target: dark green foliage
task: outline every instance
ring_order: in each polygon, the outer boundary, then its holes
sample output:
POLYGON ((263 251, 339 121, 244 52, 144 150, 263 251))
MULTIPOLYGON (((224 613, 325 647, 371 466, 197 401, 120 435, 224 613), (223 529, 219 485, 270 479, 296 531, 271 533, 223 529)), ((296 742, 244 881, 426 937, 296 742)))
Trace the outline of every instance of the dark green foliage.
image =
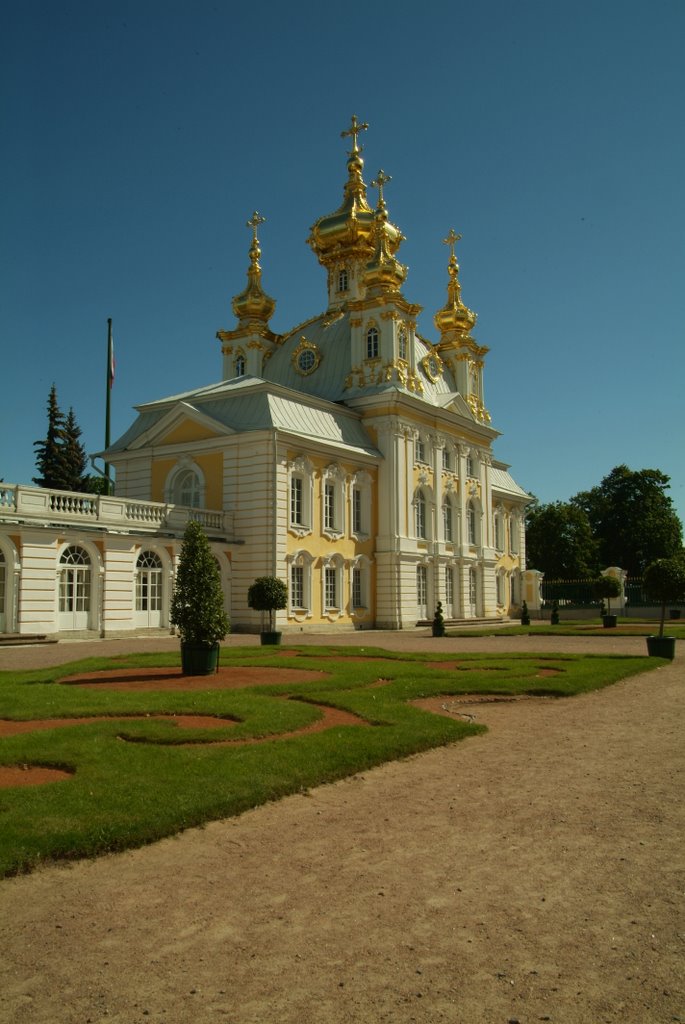
POLYGON ((53 383, 48 400, 48 427, 46 437, 43 441, 33 442, 36 453, 36 467, 40 475, 32 480, 41 487, 76 492, 102 493, 97 477, 87 475, 87 457, 85 448, 80 440, 82 432, 77 422, 73 408, 70 408, 66 418, 59 407, 56 387, 53 383))
POLYGON ((643 583, 648 596, 659 602, 661 608, 659 636, 663 636, 666 604, 683 600, 685 596, 685 562, 682 557, 658 559, 645 569, 643 583))
POLYGON ((549 504, 531 506, 526 515, 526 561, 529 566, 543 572, 548 579, 581 579, 594 577, 598 571, 598 547, 594 539, 588 518, 584 511, 570 502, 557 501, 549 504))
POLYGON ((64 434, 65 418, 58 405, 56 387, 54 382, 49 393, 47 408, 48 422, 47 434, 44 440, 33 442, 36 450, 36 467, 40 475, 32 479, 40 487, 63 490, 67 490, 69 477, 64 452, 64 434))
POLYGON ((656 469, 631 470, 627 465, 618 465, 596 487, 573 496, 572 503, 587 514, 593 534, 599 545, 600 562, 604 566, 618 566, 626 570, 630 576, 640 576, 651 562, 657 559, 674 557, 682 551, 682 525, 673 508, 672 499, 666 493, 669 487, 669 477, 656 469))
POLYGON ((206 536, 200 525, 194 521, 189 521, 185 531, 171 604, 170 621, 177 627, 183 643, 200 644, 213 644, 224 638, 229 631, 229 622, 224 610, 224 602, 219 572, 206 536))
POLYGON ((257 578, 248 590, 248 606, 255 610, 269 613, 269 630, 274 632, 274 611, 287 608, 288 593, 286 583, 276 576, 265 576, 257 578))
POLYGON ((63 434, 63 448, 62 452, 68 483, 67 490, 79 491, 83 490, 86 476, 87 460, 86 451, 80 440, 82 432, 76 421, 74 410, 70 408, 64 423, 63 434))
POLYGON ((441 602, 438 600, 432 626, 432 633, 433 637, 441 637, 445 636, 445 625, 441 602))
POLYGON ((531 621, 527 603, 528 602, 524 601, 522 606, 521 615, 521 624, 524 626, 530 625, 531 621))
POLYGON ((607 599, 607 614, 611 615, 611 599, 619 597, 622 589, 619 580, 613 576, 601 576, 593 583, 593 589, 598 597, 607 599))
POLYGON ((555 600, 552 605, 551 612, 551 617, 550 621, 552 625, 559 625, 559 609, 558 602, 555 600))

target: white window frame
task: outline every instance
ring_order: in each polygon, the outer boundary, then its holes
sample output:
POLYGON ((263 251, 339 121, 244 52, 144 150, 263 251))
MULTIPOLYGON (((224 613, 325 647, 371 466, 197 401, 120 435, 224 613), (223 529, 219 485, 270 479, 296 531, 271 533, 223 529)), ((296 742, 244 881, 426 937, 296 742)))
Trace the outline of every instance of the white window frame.
POLYGON ((349 275, 346 267, 341 267, 338 272, 337 285, 337 292, 345 292, 349 290, 349 275))
POLYGON ((427 496, 420 486, 415 492, 413 501, 414 509, 414 527, 416 540, 425 541, 430 540, 429 533, 429 509, 427 496))
POLYGON ((321 573, 321 603, 323 615, 331 619, 337 619, 343 612, 345 605, 343 572, 344 560, 338 553, 322 558, 321 573), (335 590, 334 601, 331 602, 330 583, 333 579, 333 586, 335 590))
POLYGON ((331 539, 338 540, 344 535, 345 527, 345 490, 346 474, 337 464, 331 464, 322 472, 321 481, 321 529, 323 534, 331 539))
POLYGON ((495 549, 500 552, 504 552, 504 538, 505 534, 504 529, 504 512, 502 508, 498 506, 495 510, 494 515, 494 537, 495 549))
POLYGON ((164 491, 166 502, 184 507, 205 508, 205 480, 204 473, 196 462, 188 456, 183 456, 172 469, 166 479, 164 491), (194 486, 187 488, 191 480, 194 480, 194 486), (180 500, 186 497, 190 500, 180 500))
POLYGON ((404 362, 408 362, 408 331, 405 324, 400 324, 398 331, 398 358, 404 362))
POLYGON ((475 501, 472 499, 468 501, 466 509, 467 529, 467 537, 469 545, 474 546, 478 546, 480 542, 480 513, 475 501))
POLYGON ((427 461, 426 456, 426 443, 419 433, 415 438, 415 462, 422 464, 426 464, 427 461))
POLYGON ((312 532, 313 485, 313 466, 306 457, 300 456, 288 464, 288 515, 289 531, 299 537, 303 536, 312 532), (295 507, 294 494, 299 489, 299 520, 294 515, 295 507), (300 481, 296 485, 295 481, 300 481))
POLYGON ((350 535, 360 540, 367 539, 371 534, 371 477, 366 471, 362 470, 354 475, 350 482, 350 535))
POLYGON ((370 323, 367 327, 365 335, 365 356, 366 360, 374 360, 379 358, 380 352, 380 333, 378 328, 375 323, 370 323))
POLYGON ((443 538, 445 543, 451 544, 455 544, 455 525, 454 506, 451 498, 448 494, 444 496, 442 504, 442 516, 443 538))
POLYGON ((422 609, 428 614, 428 570, 426 565, 419 563, 416 568, 416 602, 419 615, 422 609))
POLYGON ((246 369, 246 360, 243 352, 239 351, 236 355, 234 366, 234 373, 235 377, 240 377, 245 375, 246 369))
POLYGON ((452 472, 452 466, 451 453, 445 445, 442 450, 442 470, 445 472, 452 472))
POLYGON ((366 556, 362 555, 354 559, 350 563, 350 610, 353 615, 360 612, 366 612, 370 607, 370 561, 366 556))
POLYGON ((448 564, 444 568, 445 598, 445 606, 451 618, 453 614, 454 598, 455 591, 454 572, 454 567, 448 564))
POLYGON ((510 512, 509 519, 509 549, 511 554, 519 554, 519 537, 520 533, 519 524, 519 516, 514 512, 510 512))
POLYGON ((312 570, 313 556, 305 550, 298 550, 287 556, 286 561, 288 565, 288 615, 300 621, 312 616, 312 570), (292 583, 293 577, 293 569, 301 570, 302 582, 302 604, 295 603, 292 583))

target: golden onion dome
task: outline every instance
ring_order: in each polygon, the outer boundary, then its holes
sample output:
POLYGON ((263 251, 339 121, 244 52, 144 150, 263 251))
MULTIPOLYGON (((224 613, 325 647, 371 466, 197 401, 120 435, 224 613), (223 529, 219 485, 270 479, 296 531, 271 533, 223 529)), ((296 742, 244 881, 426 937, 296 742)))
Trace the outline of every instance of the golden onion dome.
POLYGON ((261 253, 257 236, 257 227, 266 221, 256 210, 246 226, 252 228, 253 236, 249 252, 250 266, 247 272, 248 283, 244 291, 234 297, 232 301, 232 309, 241 326, 254 322, 266 324, 273 313, 276 305, 276 301, 265 293, 261 284, 261 267, 259 260, 261 253))
POLYGON ((447 238, 442 241, 450 247, 451 253, 448 265, 449 282, 447 287, 448 295, 448 302, 434 316, 435 326, 443 337, 451 331, 455 331, 459 334, 464 335, 468 334, 477 321, 477 314, 464 305, 461 299, 461 287, 459 281, 459 267, 455 253, 455 244, 463 236, 456 234, 452 228, 447 238))
MULTIPOLYGON (((366 185, 363 179, 363 161, 357 135, 368 128, 368 124, 359 122, 353 114, 351 127, 341 133, 342 137, 351 136, 353 141, 347 164, 348 178, 345 184, 342 204, 336 211, 318 219, 310 230, 310 235, 307 240, 323 266, 348 259, 369 261, 374 255, 375 215, 366 198, 366 185)), ((403 239, 398 229, 388 224, 388 243, 393 253, 403 239)))
POLYGON ((379 192, 379 200, 375 215, 376 230, 374 255, 367 264, 364 276, 364 283, 369 291, 386 292, 399 292, 407 274, 407 268, 398 261, 393 254, 403 237, 389 222, 382 189, 392 179, 381 169, 372 184, 379 192))

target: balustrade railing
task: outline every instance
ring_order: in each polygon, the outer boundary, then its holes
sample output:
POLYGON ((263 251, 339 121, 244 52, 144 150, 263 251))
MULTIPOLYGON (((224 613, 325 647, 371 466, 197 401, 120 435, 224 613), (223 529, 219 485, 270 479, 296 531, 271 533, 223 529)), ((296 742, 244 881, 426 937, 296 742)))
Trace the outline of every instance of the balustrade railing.
POLYGON ((182 530, 190 519, 200 523, 207 532, 233 535, 233 513, 220 510, 197 509, 179 505, 146 501, 115 496, 84 494, 18 485, 0 484, 0 522, 8 517, 25 522, 44 521, 63 524, 84 522, 119 529, 123 526, 147 531, 167 528, 175 531, 182 530))

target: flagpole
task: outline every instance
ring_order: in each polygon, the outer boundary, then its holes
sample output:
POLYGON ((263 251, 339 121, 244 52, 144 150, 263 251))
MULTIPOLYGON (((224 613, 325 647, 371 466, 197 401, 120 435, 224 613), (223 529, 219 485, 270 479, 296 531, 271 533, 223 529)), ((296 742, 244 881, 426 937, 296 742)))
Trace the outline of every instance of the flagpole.
MULTIPOLYGON (((106 379, 106 410, 105 433, 105 449, 107 450, 110 445, 110 426, 111 404, 111 392, 113 380, 113 349, 112 326, 112 318, 108 318, 107 372, 106 379)), ((107 482, 107 494, 112 493, 112 486, 110 474, 110 464, 105 461, 105 474, 107 482)))

